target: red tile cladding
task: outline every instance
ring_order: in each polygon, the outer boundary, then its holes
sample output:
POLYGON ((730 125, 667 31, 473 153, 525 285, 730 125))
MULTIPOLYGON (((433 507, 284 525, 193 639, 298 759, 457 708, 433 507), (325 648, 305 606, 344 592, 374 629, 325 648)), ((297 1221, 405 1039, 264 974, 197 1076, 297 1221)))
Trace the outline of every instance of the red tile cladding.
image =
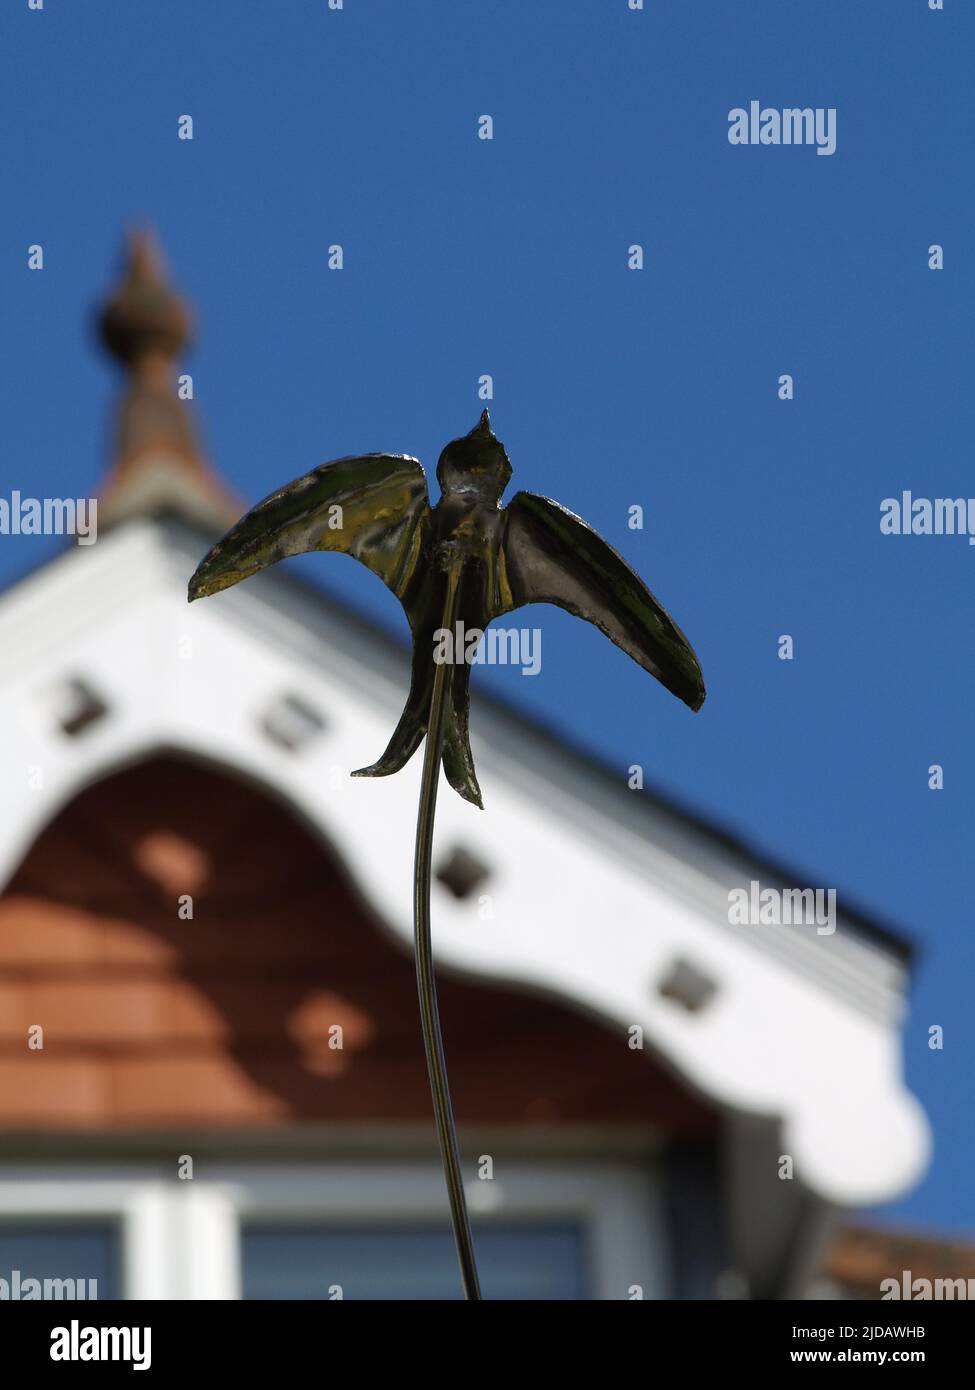
MULTIPOLYGON (((332 854, 279 800, 214 767, 162 756, 119 772, 81 793, 41 834, 0 899, 0 1129, 277 1126, 305 1121, 428 1122, 431 1111, 418 1021, 412 958, 389 939, 350 888, 332 854), (28 1049, 27 1028, 40 1023, 44 1030, 44 1051, 28 1049), (193 920, 178 916, 180 891, 193 893, 193 920), (342 1050, 329 1046, 334 1024, 342 1027, 342 1050)), ((523 1125, 653 1125, 684 1134, 710 1131, 715 1116, 646 1053, 629 1050, 625 1036, 552 1001, 506 988, 443 977, 440 996, 454 1102, 460 1122, 523 1125)))

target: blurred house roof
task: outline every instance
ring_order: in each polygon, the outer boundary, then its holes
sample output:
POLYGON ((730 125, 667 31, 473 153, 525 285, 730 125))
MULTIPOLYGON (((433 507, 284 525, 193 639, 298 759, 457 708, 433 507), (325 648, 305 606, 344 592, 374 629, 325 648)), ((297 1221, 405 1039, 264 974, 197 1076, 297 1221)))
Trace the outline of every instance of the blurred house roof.
MULTIPOLYGON (((408 653, 323 593, 275 569, 190 610, 184 592, 205 536, 240 513, 202 458, 173 381, 189 318, 162 283, 158 261, 138 242, 123 287, 102 319, 106 342, 129 372, 98 544, 69 550, 0 596, 0 719, 18 734, 14 769, 0 786, 0 875, 10 879, 0 927, 18 983, 6 1007, 19 1024, 47 1000, 51 1044, 28 1064, 54 1067, 57 1036, 89 1039, 83 1079, 64 1070, 49 1122, 111 1123, 172 1104, 197 1105, 189 1086, 151 1071, 155 1052, 205 1046, 223 1059, 198 1094, 227 1097, 258 1123, 305 1113, 293 1088, 313 1084, 299 1073, 256 1092, 241 1042, 256 1025, 211 963, 205 989, 192 981, 215 938, 237 972, 246 939, 226 905, 211 921, 160 920, 152 880, 174 853, 171 890, 215 851, 192 807, 202 802, 239 831, 218 876, 225 905, 267 844, 287 835, 232 783, 249 780, 287 805, 332 852, 331 868, 307 873, 303 947, 286 1005, 266 1003, 287 1034, 286 1057, 345 999, 352 1037, 378 1029, 367 983, 387 970, 379 945, 335 974, 331 940, 310 944, 316 886, 327 881, 350 921, 379 923, 409 958, 410 873, 417 767, 376 785, 346 776, 383 746, 402 705, 408 653), (134 950, 136 972, 168 960, 169 980, 110 997, 110 978, 134 950), (93 972, 99 990, 44 991, 61 969, 93 972), (124 1033, 139 1068, 116 1067, 110 1040, 124 1033), (300 1002, 305 981, 326 997, 325 1014, 300 1002), (265 831, 256 841, 236 811, 247 803, 265 831), (151 814, 167 806, 154 844, 151 814), (69 863, 78 866, 78 885, 62 880, 69 863), (166 786, 183 783, 183 797, 167 800, 166 786), (194 760, 222 770, 190 775, 194 760)), ((903 1192, 926 1163, 927 1121, 902 1079, 900 1035, 907 979, 905 943, 840 900, 835 933, 789 925, 738 926, 729 922, 729 891, 757 879, 780 889, 802 882, 663 798, 639 792, 498 702, 474 698, 473 739, 489 808, 483 814, 451 796, 439 808, 435 946, 443 971, 492 988, 491 1007, 451 984, 453 1025, 484 1112, 502 1103, 527 1111, 646 1118, 648 1105, 675 1128, 701 1126, 708 1110, 750 1122, 738 1179, 760 1208, 780 1154, 792 1155, 803 1188, 840 1205, 881 1200, 903 1192), (533 1057, 540 1028, 558 1068, 533 1057), (512 1051, 499 1020, 507 1016, 520 1040, 512 1051), (629 1086, 639 1072, 648 1090, 641 1100, 629 1086)), ((318 1044, 313 1067, 334 1067, 329 1093, 351 1105, 370 1049, 337 1063, 318 1044)), ((394 1108, 416 1092, 388 1051, 383 1091, 394 1108)), ((288 942, 287 909, 266 900, 263 932, 288 942)), ((21 1071, 16 1105, 0 1121, 42 1105, 21 1071)))
POLYGON ((934 1285, 936 1281, 958 1280, 975 1281, 975 1243, 919 1231, 890 1231, 871 1226, 844 1224, 837 1229, 828 1246, 823 1263, 823 1274, 846 1293, 876 1299, 880 1297, 884 1282, 893 1279, 903 1286, 903 1276, 907 1276, 908 1286, 915 1280, 925 1280, 934 1285))

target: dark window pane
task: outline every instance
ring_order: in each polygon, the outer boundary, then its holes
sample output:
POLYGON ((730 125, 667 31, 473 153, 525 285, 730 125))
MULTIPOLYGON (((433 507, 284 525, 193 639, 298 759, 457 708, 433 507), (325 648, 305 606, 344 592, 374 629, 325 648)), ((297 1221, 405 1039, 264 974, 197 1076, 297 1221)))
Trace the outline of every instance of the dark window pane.
MULTIPOLYGON (((340 1285, 345 1299, 458 1299, 462 1297, 454 1244, 449 1230, 420 1227, 315 1227, 254 1225, 245 1227, 242 1237, 243 1296, 247 1299, 328 1299, 330 1286, 340 1285)), ((492 1225, 474 1233, 483 1296, 496 1299, 583 1299, 586 1295, 581 1232, 576 1225, 492 1225)))
POLYGON ((54 1224, 3 1221, 0 1225, 0 1280, 5 1280, 7 1299, 47 1298, 51 1299, 96 1298, 101 1299, 120 1298, 117 1232, 113 1224, 54 1224), (41 1281, 37 1289, 29 1280, 41 1281), (96 1280, 94 1287, 82 1281, 96 1280), (45 1287, 44 1280, 53 1281, 45 1287))

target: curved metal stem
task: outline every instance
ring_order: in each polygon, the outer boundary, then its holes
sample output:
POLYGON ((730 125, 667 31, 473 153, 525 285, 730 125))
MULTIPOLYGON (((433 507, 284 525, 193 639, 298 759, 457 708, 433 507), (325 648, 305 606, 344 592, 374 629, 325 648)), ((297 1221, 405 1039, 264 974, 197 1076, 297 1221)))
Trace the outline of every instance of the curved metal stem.
MULTIPOLYGON (((458 1146, 449 1092, 438 1007, 432 954, 430 900, 433 831, 444 734, 444 718, 450 691, 452 666, 447 662, 436 664, 430 707, 419 802, 414 863, 414 928, 417 981, 423 1038, 437 1130, 450 1205, 452 1225, 466 1298, 480 1301, 481 1296, 462 1178, 458 1146)), ((462 560, 458 556, 450 561, 441 627, 453 631, 457 611, 462 560)))

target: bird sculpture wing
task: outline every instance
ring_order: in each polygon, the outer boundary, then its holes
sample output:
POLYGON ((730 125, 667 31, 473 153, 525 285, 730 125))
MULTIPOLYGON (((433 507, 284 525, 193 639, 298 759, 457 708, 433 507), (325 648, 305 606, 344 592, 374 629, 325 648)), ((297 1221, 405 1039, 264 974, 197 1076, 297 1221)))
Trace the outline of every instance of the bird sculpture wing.
POLYGON ((700 708, 706 696, 701 667, 687 638, 627 563, 586 522, 551 499, 520 491, 507 507, 500 556, 495 617, 529 603, 550 602, 595 625, 618 646, 694 711, 700 708))
POLYGON ((418 460, 407 456, 376 453, 328 462, 275 492, 253 507, 205 556, 189 582, 190 601, 219 592, 288 556, 311 551, 337 552, 352 555, 379 577, 406 606, 422 575, 425 552, 429 539, 430 512, 425 474, 418 460))

